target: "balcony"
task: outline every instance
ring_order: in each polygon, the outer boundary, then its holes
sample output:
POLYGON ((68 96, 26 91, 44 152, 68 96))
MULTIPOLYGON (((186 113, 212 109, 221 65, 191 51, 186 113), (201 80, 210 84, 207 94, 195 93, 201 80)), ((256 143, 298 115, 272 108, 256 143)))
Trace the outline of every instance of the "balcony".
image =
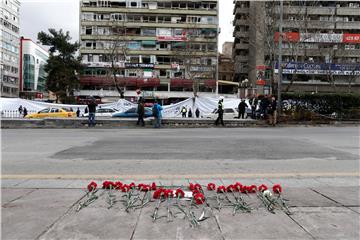
POLYGON ((356 8, 344 7, 339 7, 341 8, 337 8, 337 15, 349 15, 358 16, 360 11, 360 8, 356 8))
POLYGON ((94 12, 111 13, 115 12, 120 13, 126 13, 153 14, 160 14, 158 15, 167 14, 173 14, 177 15, 181 14, 186 15, 205 15, 216 16, 217 14, 217 10, 210 10, 206 9, 202 10, 198 10, 178 9, 159 9, 137 8, 122 8, 100 7, 81 7, 81 12, 94 12))
POLYGON ((249 56, 247 55, 239 55, 235 57, 235 61, 238 62, 247 62, 249 60, 249 56))
POLYGON ((144 22, 115 22, 109 21, 111 20, 105 21, 91 21, 81 20, 81 22, 80 22, 82 26, 111 26, 126 27, 130 28, 135 27, 151 27, 156 28, 154 27, 165 28, 188 28, 192 29, 203 28, 212 28, 216 29, 218 28, 217 24, 202 24, 194 23, 196 24, 188 23, 174 23, 168 22, 170 23, 144 22))
POLYGON ((292 6, 284 6, 284 14, 302 15, 306 14, 315 15, 335 15, 335 8, 333 7, 310 7, 292 6))
POLYGON ((335 24, 333 22, 327 21, 309 20, 310 21, 296 20, 284 20, 283 26, 284 28, 301 29, 333 29, 335 28, 335 24))
POLYGON ((240 15, 249 14, 249 10, 251 9, 248 8, 236 8, 233 13, 235 14, 233 15, 240 15))
POLYGON ((236 19, 238 20, 234 21, 234 26, 247 25, 249 25, 249 20, 243 19, 236 19))
POLYGON ((336 29, 353 30, 360 30, 360 21, 356 21, 352 22, 336 22, 336 29))
POLYGON ((249 44, 247 43, 237 43, 235 46, 236 49, 247 49, 245 50, 249 49, 249 44))
POLYGON ((245 32, 237 31, 235 32, 234 32, 233 36, 236 38, 249 38, 249 32, 245 32))
MULTIPOLYGON (((119 36, 115 35, 90 35, 82 34, 80 37, 82 41, 87 40, 113 40, 119 38, 119 36)), ((139 35, 137 36, 121 36, 120 41, 157 41, 157 37, 155 36, 143 36, 139 35)), ((196 42, 215 43, 217 42, 217 39, 215 37, 211 38, 205 38, 197 37, 199 38, 195 38, 191 39, 191 41, 196 42)))

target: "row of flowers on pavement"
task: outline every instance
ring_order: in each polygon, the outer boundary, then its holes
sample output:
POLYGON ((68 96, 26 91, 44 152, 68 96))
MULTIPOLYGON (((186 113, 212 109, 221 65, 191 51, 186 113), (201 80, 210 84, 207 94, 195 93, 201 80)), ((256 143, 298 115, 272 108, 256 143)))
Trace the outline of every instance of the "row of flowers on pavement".
POLYGON ((152 217, 154 222, 158 219, 164 217, 170 222, 180 214, 189 220, 191 226, 196 227, 203 221, 215 215, 213 213, 214 209, 219 211, 224 207, 231 207, 234 215, 239 212, 249 212, 261 206, 255 207, 248 203, 243 196, 256 195, 269 212, 275 213, 275 209, 279 209, 290 215, 291 213, 286 203, 288 201, 282 197, 283 190, 280 184, 274 184, 270 190, 265 184, 258 185, 244 185, 238 182, 233 184, 216 186, 214 183, 209 183, 206 187, 196 183, 189 182, 187 189, 181 187, 174 189, 162 186, 157 186, 155 182, 151 184, 136 184, 133 182, 129 184, 125 184, 121 182, 103 181, 101 188, 107 191, 98 192, 99 188, 96 182, 92 182, 88 184, 86 193, 87 197, 84 201, 79 203, 77 211, 90 205, 103 195, 107 194, 106 201, 110 210, 117 202, 122 202, 127 213, 132 209, 140 209, 153 202, 156 202, 152 217), (167 212, 166 216, 159 216, 158 213, 162 203, 166 203, 166 208, 167 212), (200 217, 196 217, 193 209, 203 208, 200 217), (124 193, 120 199, 113 193, 118 192, 124 193), (175 213, 174 209, 178 210, 175 213))

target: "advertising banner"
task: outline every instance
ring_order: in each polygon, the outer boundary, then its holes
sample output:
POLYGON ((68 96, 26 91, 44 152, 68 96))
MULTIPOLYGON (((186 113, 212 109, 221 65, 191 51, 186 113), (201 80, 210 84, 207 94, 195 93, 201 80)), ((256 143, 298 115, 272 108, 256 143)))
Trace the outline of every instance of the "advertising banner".
MULTIPOLYGON (((283 73, 286 74, 307 74, 324 75, 328 74, 337 75, 360 75, 360 64, 331 64, 323 63, 293 62, 289 62, 287 63, 283 63, 283 73)), ((275 73, 278 73, 278 63, 276 63, 275 69, 275 73)))
POLYGON ((182 41, 187 41, 187 37, 185 36, 157 36, 157 41, 179 41, 177 42, 182 41))
POLYGON ((360 34, 343 34, 343 42, 346 43, 356 43, 360 44, 360 34))

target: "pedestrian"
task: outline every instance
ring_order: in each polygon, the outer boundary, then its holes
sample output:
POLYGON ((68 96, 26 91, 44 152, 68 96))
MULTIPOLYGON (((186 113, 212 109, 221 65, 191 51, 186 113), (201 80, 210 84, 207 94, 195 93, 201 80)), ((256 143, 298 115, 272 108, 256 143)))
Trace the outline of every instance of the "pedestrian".
POLYGON ((138 116, 138 120, 136 125, 138 126, 141 122, 141 126, 145 127, 144 117, 145 111, 143 98, 140 98, 138 102, 138 106, 137 110, 138 116))
POLYGON ((21 104, 20 107, 18 109, 19 114, 21 117, 23 110, 23 108, 21 104))
POLYGON ((28 112, 25 106, 23 109, 23 117, 25 118, 27 116, 28 112))
POLYGON ((222 98, 221 97, 218 103, 218 110, 217 108, 218 117, 215 122, 216 127, 219 123, 220 120, 220 124, 221 122, 222 126, 225 126, 223 120, 223 115, 224 107, 223 103, 224 99, 222 98))
POLYGON ((78 106, 76 113, 76 114, 79 119, 80 115, 80 110, 78 106))
POLYGON ((182 118, 186 118, 187 110, 187 109, 184 105, 181 110, 182 116, 182 118))
POLYGON ((72 107, 70 107, 70 112, 74 112, 72 107))
POLYGON ((277 122, 277 104, 276 99, 277 98, 273 97, 272 96, 271 101, 268 108, 269 120, 269 124, 273 126, 275 126, 277 122))
POLYGON ((197 108, 195 112, 196 118, 199 118, 200 116, 200 110, 197 108))
POLYGON ((95 124, 95 119, 96 107, 97 105, 94 98, 92 98, 92 99, 88 105, 88 109, 89 113, 88 118, 88 126, 90 127, 95 126, 96 122, 95 124))
POLYGON ((238 106, 238 116, 239 120, 241 116, 243 120, 244 119, 245 113, 246 108, 248 108, 248 106, 245 101, 246 100, 242 100, 242 102, 241 100, 238 106))
POLYGON ((258 105, 258 100, 257 98, 253 98, 251 103, 252 119, 257 119, 256 113, 257 103, 258 105))
POLYGON ((192 118, 192 112, 190 107, 188 114, 188 118, 192 118))
POLYGON ((152 109, 152 111, 154 119, 154 128, 160 128, 161 126, 161 120, 162 116, 161 112, 163 109, 158 103, 156 100, 155 103, 152 109))
POLYGON ((267 95, 264 95, 266 96, 262 98, 260 103, 260 107, 261 117, 263 117, 263 119, 267 119, 268 107, 270 103, 267 95))
POLYGON ((88 112, 88 108, 86 107, 84 111, 85 114, 89 113, 88 112))

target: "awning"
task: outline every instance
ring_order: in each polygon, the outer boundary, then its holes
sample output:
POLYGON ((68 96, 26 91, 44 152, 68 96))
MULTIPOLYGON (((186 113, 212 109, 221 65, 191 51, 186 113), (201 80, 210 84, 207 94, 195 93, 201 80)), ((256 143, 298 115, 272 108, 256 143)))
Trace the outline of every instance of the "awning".
POLYGON ((145 46, 156 46, 156 41, 148 40, 144 41, 142 41, 142 45, 145 46))
POLYGON ((176 43, 172 43, 172 47, 186 47, 186 42, 174 42, 176 43))

